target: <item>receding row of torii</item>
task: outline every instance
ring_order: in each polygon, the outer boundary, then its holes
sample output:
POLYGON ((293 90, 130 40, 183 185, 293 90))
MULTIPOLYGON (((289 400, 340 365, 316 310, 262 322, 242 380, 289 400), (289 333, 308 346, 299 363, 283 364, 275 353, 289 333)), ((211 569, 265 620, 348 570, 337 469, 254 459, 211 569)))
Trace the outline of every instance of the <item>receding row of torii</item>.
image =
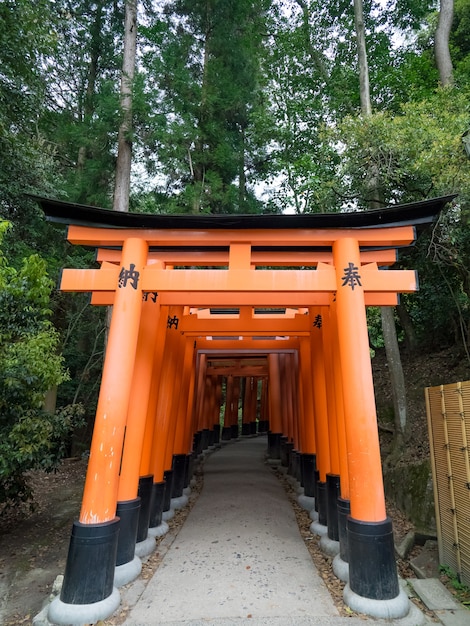
POLYGON ((139 551, 159 533, 172 507, 184 503, 194 456, 213 443, 238 435, 238 406, 242 398, 242 434, 268 431, 268 455, 275 460, 288 450, 307 499, 311 497, 329 539, 339 545, 338 559, 347 565, 346 603, 353 609, 383 617, 401 617, 408 613, 408 601, 398 584, 391 523, 386 515, 365 306, 394 306, 399 294, 418 289, 415 271, 389 268, 396 262, 398 248, 411 245, 416 237, 414 224, 432 220, 448 198, 431 203, 420 213, 405 210, 390 224, 384 209, 375 225, 356 227, 353 217, 343 219, 344 226, 328 227, 328 220, 314 219, 292 222, 288 216, 208 220, 147 220, 148 227, 134 227, 138 216, 129 217, 130 227, 82 225, 87 219, 102 225, 106 211, 75 207, 75 225, 65 204, 42 200, 43 209, 53 220, 70 222, 67 237, 72 244, 96 247, 99 269, 63 269, 60 288, 65 291, 90 292, 92 305, 113 305, 106 353, 80 517, 73 528, 62 593, 48 611, 53 622, 68 624, 79 614, 89 623, 108 616, 120 605, 118 587, 139 574, 139 551))

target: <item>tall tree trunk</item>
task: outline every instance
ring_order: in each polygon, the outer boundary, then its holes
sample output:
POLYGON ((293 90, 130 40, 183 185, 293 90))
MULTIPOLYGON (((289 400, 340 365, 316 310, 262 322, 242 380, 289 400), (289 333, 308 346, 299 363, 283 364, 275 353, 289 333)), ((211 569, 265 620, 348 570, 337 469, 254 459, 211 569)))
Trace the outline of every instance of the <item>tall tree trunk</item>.
MULTIPOLYGON (((381 307, 381 317, 384 341, 392 389, 395 430, 395 451, 399 449, 402 443, 407 418, 406 393, 403 371, 396 332, 393 309, 388 307, 381 307)), ((372 115, 372 109, 370 95, 369 77, 362 0, 354 0, 354 11, 358 53, 361 112, 366 117, 372 115)), ((372 165, 372 169, 368 172, 371 203, 371 209, 381 198, 379 173, 376 167, 372 165)))
POLYGON ((396 308, 399 320, 404 332, 404 342, 407 350, 409 354, 415 353, 417 349, 417 340, 414 325, 408 310, 403 303, 399 303, 396 308))
POLYGON ((448 86, 453 83, 453 69, 449 47, 449 37, 453 20, 454 0, 440 0, 440 7, 438 23, 435 35, 435 57, 441 85, 448 86))
POLYGON ((125 23, 124 46, 120 93, 121 97, 121 121, 118 134, 118 153, 116 165, 113 210, 127 212, 129 208, 130 181, 132 150, 132 90, 135 72, 135 67, 137 36, 137 0, 126 0, 125 11, 125 23))
POLYGON ((360 96, 361 110, 362 114, 367 116, 372 114, 372 109, 370 95, 369 75, 367 53, 365 37, 365 30, 363 14, 363 4, 362 0, 354 0, 354 13, 358 55, 359 75, 360 96))
MULTIPOLYGON (((98 66, 102 50, 101 34, 103 18, 103 0, 100 0, 96 5, 96 9, 94 21, 91 30, 92 36, 90 50, 90 60, 88 66, 88 72, 85 91, 83 98, 83 103, 82 120, 86 122, 91 118, 94 112, 94 98, 96 90, 96 80, 98 72, 98 66)), ((87 147, 83 145, 79 147, 77 161, 77 169, 80 174, 83 170, 87 156, 87 147)))
POLYGON ((397 445, 401 444, 406 425, 407 415, 407 411, 404 375, 400 356, 394 316, 394 312, 392 307, 381 307, 381 315, 382 329, 387 360, 391 381, 396 430, 395 435, 397 445))

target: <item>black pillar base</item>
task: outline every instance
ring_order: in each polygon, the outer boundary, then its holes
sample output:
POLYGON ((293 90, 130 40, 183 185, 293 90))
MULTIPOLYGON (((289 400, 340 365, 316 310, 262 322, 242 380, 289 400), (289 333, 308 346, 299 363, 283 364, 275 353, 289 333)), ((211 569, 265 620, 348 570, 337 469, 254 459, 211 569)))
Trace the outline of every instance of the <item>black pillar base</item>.
POLYGON ((344 562, 349 563, 349 558, 348 540, 347 531, 347 519, 350 514, 350 501, 339 497, 337 503, 338 524, 338 528, 340 547, 340 557, 344 562))
POLYGON ((184 488, 188 487, 192 478, 193 474, 194 454, 192 453, 186 455, 185 469, 184 474, 184 488))
POLYGON ((217 445, 220 443, 220 438, 221 428, 220 424, 216 424, 213 426, 214 438, 214 444, 217 445))
POLYGON ((284 435, 281 435, 280 440, 280 455, 281 465, 284 467, 288 467, 289 463, 289 457, 290 449, 288 443, 288 437, 284 435))
POLYGON ((281 433, 268 433, 268 458, 275 460, 279 460, 281 457, 281 433))
POLYGON ((150 514, 151 497, 153 485, 153 475, 148 475, 146 476, 141 476, 139 479, 138 494, 141 499, 141 507, 139 516, 137 536, 137 543, 147 539, 148 533, 150 514))
POLYGON ((213 447, 215 442, 215 434, 213 429, 209 429, 209 433, 208 442, 209 447, 213 447))
POLYGON ((248 423, 242 423, 242 436, 246 436, 250 435, 250 424, 248 423))
POLYGON ((231 432, 231 427, 227 426, 224 426, 222 430, 222 441, 227 441, 231 440, 232 437, 231 432))
POLYGON ((260 420, 258 423, 258 434, 264 434, 268 432, 269 428, 269 421, 267 420, 260 420))
POLYGON ((327 486, 326 482, 319 481, 317 484, 317 496, 316 503, 318 503, 318 523, 326 527, 328 522, 327 513, 327 486))
POLYGON ((164 493, 163 512, 169 511, 171 507, 172 481, 173 483, 173 470, 165 470, 164 473, 165 488, 164 493))
POLYGON ((302 484, 304 488, 304 492, 305 496, 312 497, 316 497, 316 483, 315 479, 316 461, 316 454, 311 454, 303 453, 301 457, 302 479, 302 484))
POLYGON ((286 445, 288 461, 288 466, 287 473, 292 476, 295 476, 296 450, 295 452, 294 448, 294 444, 292 443, 287 443, 286 445))
POLYGON ((339 541, 338 521, 337 502, 340 492, 340 476, 335 474, 326 474, 327 496, 327 508, 328 530, 328 538, 334 541, 339 541))
POLYGON ((295 452, 295 461, 294 476, 297 481, 298 481, 300 485, 302 480, 301 459, 301 454, 297 449, 295 452))
POLYGON ((238 424, 234 424, 232 425, 231 426, 231 438, 236 439, 239 437, 239 428, 238 424))
POLYGON ((171 493, 172 498, 180 498, 183 494, 185 476, 186 460, 186 454, 174 454, 172 464, 173 471, 172 494, 171 493))
POLYGON ((164 502, 165 486, 165 481, 160 481, 162 482, 153 483, 152 489, 152 493, 150 509, 149 524, 149 528, 154 528, 160 526, 162 522, 162 515, 164 502))
POLYGON ((137 535, 140 507, 141 509, 141 498, 138 497, 132 500, 117 502, 116 517, 120 518, 120 523, 116 559, 116 566, 122 565, 131 562, 134 558, 137 535))
POLYGON ((100 524, 83 524, 77 521, 73 525, 63 583, 60 596, 61 601, 68 604, 89 604, 99 602, 112 595, 113 587, 120 521, 117 517, 110 521, 100 524))
POLYGON ((395 560, 392 521, 388 518, 382 522, 365 522, 354 519, 349 516, 347 520, 347 528, 349 552, 349 586, 352 591, 362 597, 377 600, 388 600, 396 598, 400 593, 396 564, 395 560))
POLYGON ((320 474, 319 470, 315 470, 314 476, 315 486, 315 505, 314 509, 317 513, 318 511, 318 484, 320 481, 320 474))
POLYGON ((202 451, 206 450, 209 446, 210 438, 210 433, 209 429, 203 429, 202 432, 202 443, 201 448, 202 446, 202 451))
POLYGON ((194 434, 193 441, 193 449, 195 453, 197 456, 202 453, 202 433, 203 432, 199 431, 194 434))

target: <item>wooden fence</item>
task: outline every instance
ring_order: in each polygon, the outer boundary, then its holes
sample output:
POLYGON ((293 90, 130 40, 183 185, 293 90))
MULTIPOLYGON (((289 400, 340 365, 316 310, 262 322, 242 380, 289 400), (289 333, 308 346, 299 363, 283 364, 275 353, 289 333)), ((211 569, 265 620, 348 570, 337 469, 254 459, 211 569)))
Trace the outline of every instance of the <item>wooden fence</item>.
POLYGON ((433 478, 440 565, 448 565, 459 577, 462 583, 470 586, 470 452, 469 448, 470 436, 470 381, 426 388, 425 392, 431 452, 431 461, 433 478))

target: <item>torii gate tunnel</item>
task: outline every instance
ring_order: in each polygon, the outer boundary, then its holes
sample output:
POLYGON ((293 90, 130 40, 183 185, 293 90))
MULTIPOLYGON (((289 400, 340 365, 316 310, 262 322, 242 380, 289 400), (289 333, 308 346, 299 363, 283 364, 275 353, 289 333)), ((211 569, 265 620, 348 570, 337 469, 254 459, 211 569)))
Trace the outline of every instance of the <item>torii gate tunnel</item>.
POLYGON ((60 290, 90 293, 93 305, 113 305, 103 372, 80 517, 73 527, 61 596, 52 603, 49 614, 54 623, 90 622, 107 617, 120 605, 119 586, 135 578, 141 570, 138 547, 147 545, 161 530, 173 507, 184 501, 192 470, 192 460, 211 444, 239 436, 238 405, 242 398, 242 434, 268 433, 267 454, 273 460, 286 455, 303 485, 306 499, 311 498, 329 540, 340 542, 339 559, 350 566, 347 602, 354 609, 354 597, 389 603, 388 617, 404 616, 395 562, 391 522, 386 513, 365 307, 397 305, 398 294, 418 289, 415 271, 390 269, 396 261, 398 248, 414 244, 417 225, 432 222, 450 197, 360 213, 268 216, 174 216, 125 214, 38 198, 49 220, 68 223, 67 239, 73 244, 96 248, 99 269, 63 269, 60 290), (221 426, 223 388, 225 393, 225 409, 221 426))

